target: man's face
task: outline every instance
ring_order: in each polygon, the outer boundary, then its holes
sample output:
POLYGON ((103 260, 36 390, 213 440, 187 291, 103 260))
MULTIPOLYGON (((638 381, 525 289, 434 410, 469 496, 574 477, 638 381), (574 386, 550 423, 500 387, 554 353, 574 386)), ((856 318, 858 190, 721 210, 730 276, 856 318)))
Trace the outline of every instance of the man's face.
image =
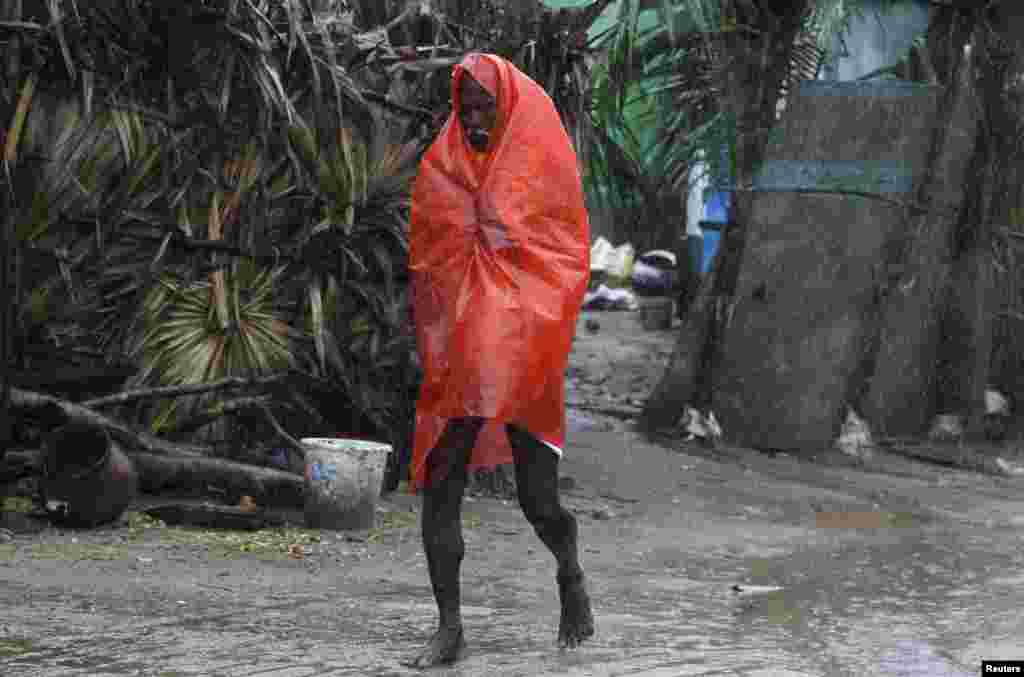
POLYGON ((479 152, 487 151, 490 141, 490 136, 496 124, 497 116, 497 103, 494 97, 467 73, 461 81, 459 117, 462 126, 466 133, 467 141, 473 149, 479 152))

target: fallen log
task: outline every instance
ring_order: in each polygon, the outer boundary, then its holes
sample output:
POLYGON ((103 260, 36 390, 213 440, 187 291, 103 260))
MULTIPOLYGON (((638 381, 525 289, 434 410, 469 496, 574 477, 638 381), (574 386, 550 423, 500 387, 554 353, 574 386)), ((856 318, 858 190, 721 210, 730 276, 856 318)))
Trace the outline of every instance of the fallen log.
POLYGON ((106 429, 123 444, 129 453, 136 449, 157 454, 182 457, 203 457, 206 451, 200 447, 170 442, 143 431, 136 430, 129 426, 81 405, 49 395, 11 387, 10 394, 10 405, 12 409, 33 411, 42 413, 48 417, 61 418, 57 423, 74 422, 106 429))
MULTIPOLYGON (((304 478, 298 474, 216 458, 168 456, 144 452, 127 452, 133 461, 139 480, 139 490, 149 494, 181 492, 206 496, 217 496, 235 504, 240 496, 251 496, 260 507, 302 508, 306 489, 304 478)), ((41 450, 21 450, 8 453, 8 460, 26 468, 41 470, 43 463, 41 450)))
POLYGON ((150 493, 175 489, 187 489, 209 494, 211 487, 231 497, 250 495, 263 505, 292 506, 302 505, 304 493, 304 480, 301 475, 212 457, 201 447, 172 442, 133 428, 84 406, 44 394, 12 388, 10 396, 12 409, 38 412, 58 423, 73 422, 108 430, 121 444, 122 448, 135 462, 140 481, 140 489, 150 493))
POLYGON ((302 475, 210 457, 174 457, 143 452, 138 452, 130 455, 135 462, 142 491, 152 494, 182 489, 197 490, 204 494, 216 493, 224 495, 233 503, 241 496, 251 496, 259 506, 302 508, 305 495, 305 482, 302 475))

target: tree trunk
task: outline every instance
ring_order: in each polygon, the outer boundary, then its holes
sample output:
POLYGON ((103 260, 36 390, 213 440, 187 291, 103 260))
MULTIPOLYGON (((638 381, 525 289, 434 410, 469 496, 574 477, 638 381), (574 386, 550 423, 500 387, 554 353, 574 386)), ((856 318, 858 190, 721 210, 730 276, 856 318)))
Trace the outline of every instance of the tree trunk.
POLYGON ((687 405, 707 406, 711 399, 711 384, 731 315, 734 294, 746 242, 746 226, 751 205, 753 180, 764 156, 768 135, 775 123, 779 92, 787 73, 794 43, 810 0, 795 0, 784 4, 776 16, 763 12, 755 17, 737 16, 739 25, 758 25, 763 31, 756 37, 738 29, 723 34, 728 62, 724 69, 725 105, 736 121, 736 146, 735 187, 729 224, 724 228, 714 271, 701 286, 683 323, 676 347, 665 374, 646 403, 640 423, 643 429, 651 431, 674 426, 687 405))
MULTIPOLYGON (((905 235, 891 243, 885 263, 894 274, 885 292, 880 325, 874 343, 877 347, 863 401, 855 403, 878 434, 890 436, 920 435, 936 407, 939 388, 937 365, 940 359, 941 319, 948 309, 948 299, 963 300, 959 291, 951 296, 949 287, 952 271, 950 256, 958 221, 956 217, 919 212, 911 215, 905 235)), ((933 128, 933 138, 923 178, 917 189, 917 202, 960 207, 965 197, 962 177, 966 176, 965 166, 974 151, 977 124, 973 109, 976 92, 973 86, 973 74, 964 57, 964 46, 970 37, 973 19, 962 17, 946 33, 952 45, 944 43, 935 62, 951 69, 937 71, 946 85, 933 128)))
POLYGON ((992 383, 992 363, 995 323, 996 278, 993 251, 996 224, 1011 222, 1017 196, 1012 177, 1018 146, 1020 124, 1005 93, 1010 79, 1012 54, 986 33, 976 35, 971 60, 981 60, 973 70, 978 74, 977 99, 982 102, 982 118, 977 135, 977 148, 969 176, 976 177, 965 203, 965 215, 956 238, 954 269, 943 336, 951 341, 944 343, 941 361, 946 367, 940 386, 938 413, 960 414, 968 421, 968 429, 976 435, 984 430, 985 392, 992 383))

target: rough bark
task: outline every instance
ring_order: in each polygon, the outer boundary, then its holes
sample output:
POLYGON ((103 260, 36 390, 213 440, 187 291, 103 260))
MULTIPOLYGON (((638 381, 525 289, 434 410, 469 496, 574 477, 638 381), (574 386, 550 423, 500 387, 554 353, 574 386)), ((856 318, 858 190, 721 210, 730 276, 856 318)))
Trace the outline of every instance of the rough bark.
MULTIPOLYGON (((887 249, 886 266, 901 273, 892 276, 886 288, 875 343, 878 352, 867 372, 871 374, 863 401, 855 403, 878 434, 889 436, 917 435, 922 432, 936 406, 942 318, 949 307, 952 245, 959 219, 916 211, 908 213, 908 226, 903 236, 891 242, 887 249)), ((963 46, 971 35, 972 17, 963 16, 944 30, 951 40, 960 40, 949 50, 950 59, 936 57, 936 62, 953 70, 940 72, 946 85, 933 126, 931 145, 923 176, 917 188, 916 203, 962 205, 965 195, 963 181, 966 159, 971 157, 975 147, 976 117, 973 112, 975 94, 971 69, 965 61, 963 46)))
POLYGON ((977 146, 971 176, 976 178, 965 204, 965 215, 957 239, 949 305, 943 336, 955 339, 945 343, 942 362, 947 366, 938 413, 957 413, 969 420, 968 430, 976 435, 984 432, 985 410, 985 390, 992 384, 991 361, 994 346, 996 282, 995 263, 992 255, 996 223, 1009 223, 1016 196, 1012 181, 1014 154, 1006 151, 1018 147, 1019 124, 1004 93, 1010 72, 1011 54, 994 41, 986 39, 980 35, 973 55, 984 62, 977 66, 979 98, 982 103, 983 115, 978 131, 977 146))
POLYGON ((745 227, 750 209, 754 177, 764 156, 769 133, 774 125, 780 89, 787 74, 794 45, 810 0, 787 1, 774 16, 764 9, 756 16, 741 16, 750 7, 739 7, 738 25, 756 25, 763 31, 755 36, 741 29, 722 34, 728 62, 724 68, 725 104, 737 122, 735 189, 730 223, 724 230, 714 272, 700 288, 683 323, 674 353, 664 376, 646 403, 640 425, 649 432, 673 426, 688 404, 706 405, 711 399, 711 383, 733 307, 733 295, 743 257, 746 240, 745 227))

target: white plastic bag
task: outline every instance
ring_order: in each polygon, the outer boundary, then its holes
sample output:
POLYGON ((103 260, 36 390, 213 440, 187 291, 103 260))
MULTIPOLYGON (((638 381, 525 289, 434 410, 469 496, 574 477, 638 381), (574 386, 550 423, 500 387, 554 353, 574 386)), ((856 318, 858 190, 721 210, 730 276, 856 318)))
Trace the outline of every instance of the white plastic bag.
POLYGON ((855 413, 852 408, 848 408, 848 412, 846 420, 842 426, 836 445, 839 450, 846 454, 857 458, 866 459, 870 458, 873 452, 874 444, 868 424, 855 413))
POLYGON ((681 424, 684 431, 687 435, 683 440, 688 441, 699 439, 709 442, 714 442, 722 437, 722 429, 712 411, 705 416, 694 407, 687 406, 681 424))
POLYGON ((632 273, 633 264, 635 257, 635 250, 632 244, 627 243, 614 248, 604 237, 599 237, 591 247, 591 272, 604 272, 609 278, 628 280, 632 273))

